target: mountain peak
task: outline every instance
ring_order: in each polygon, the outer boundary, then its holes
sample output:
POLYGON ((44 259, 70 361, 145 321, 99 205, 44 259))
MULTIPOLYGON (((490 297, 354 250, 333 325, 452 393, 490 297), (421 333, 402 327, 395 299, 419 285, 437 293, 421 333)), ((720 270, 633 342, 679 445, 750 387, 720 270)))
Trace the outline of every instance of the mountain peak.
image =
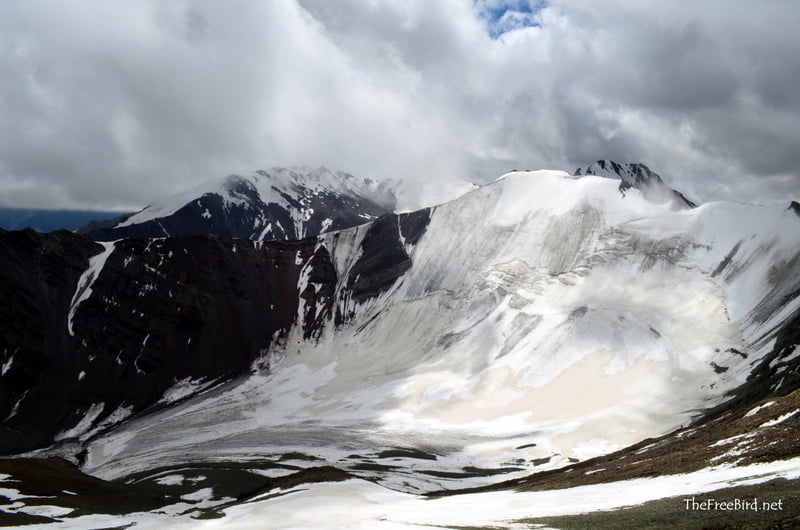
POLYGON ((640 190, 645 198, 654 202, 661 202, 672 201, 674 209, 682 209, 693 208, 698 206, 678 191, 668 187, 663 181, 660 175, 642 163, 618 163, 612 160, 599 160, 585 168, 579 168, 574 172, 574 176, 597 176, 621 180, 620 191, 624 195, 626 189, 633 188, 640 190))
POLYGON ((233 174, 205 182, 193 188, 177 194, 159 198, 139 212, 118 219, 114 222, 89 224, 79 231, 94 239, 109 241, 131 236, 160 237, 195 235, 210 235, 257 240, 278 239, 300 239, 328 231, 347 228, 362 224, 392 211, 397 203, 390 183, 358 178, 350 174, 325 168, 285 167, 274 167, 269 169, 240 174, 233 174))
POLYGON ((632 185, 640 184, 653 181, 659 183, 663 182, 660 176, 642 163, 618 163, 612 160, 599 160, 582 170, 580 167, 576 170, 575 175, 594 175, 621 179, 632 185))

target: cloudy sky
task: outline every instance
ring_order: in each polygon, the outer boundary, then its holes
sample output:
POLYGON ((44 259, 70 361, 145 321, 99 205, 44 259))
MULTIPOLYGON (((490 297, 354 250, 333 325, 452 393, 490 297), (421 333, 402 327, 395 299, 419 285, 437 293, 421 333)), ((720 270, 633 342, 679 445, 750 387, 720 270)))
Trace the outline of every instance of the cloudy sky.
POLYGON ((138 209, 160 194, 175 192, 212 177, 278 165, 325 166, 372 178, 408 178, 428 194, 459 180, 485 182, 510 169, 574 169, 600 158, 644 162, 688 195, 703 200, 766 201, 800 195, 800 10, 794 0, 673 0, 666 2, 611 0, 327 0, 202 1, 12 0, 0 3, 0 206, 56 208, 138 209))

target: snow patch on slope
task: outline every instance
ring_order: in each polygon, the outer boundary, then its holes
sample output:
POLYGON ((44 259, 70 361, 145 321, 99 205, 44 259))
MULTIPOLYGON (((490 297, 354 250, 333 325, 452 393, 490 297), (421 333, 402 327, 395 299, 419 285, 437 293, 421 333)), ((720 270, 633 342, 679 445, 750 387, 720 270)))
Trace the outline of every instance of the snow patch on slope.
POLYGON ((173 403, 191 395, 199 392, 210 385, 202 379, 194 379, 190 377, 185 378, 176 382, 173 386, 165 391, 157 404, 168 404, 173 403))
POLYGON ((92 285, 99 275, 105 265, 106 261, 113 251, 115 246, 115 242, 104 242, 100 244, 104 247, 103 251, 90 259, 89 266, 79 279, 76 290, 71 301, 68 317, 67 325, 70 336, 74 336, 72 322, 79 305, 90 297, 92 292, 92 285))
POLYGON ((106 406, 102 403, 95 403, 85 412, 83 418, 74 427, 56 435, 55 440, 58 441, 71 438, 76 438, 85 432, 88 431, 95 420, 103 411, 106 406))
POLYGON ((213 179, 176 194, 158 198, 139 212, 131 216, 125 220, 115 225, 114 228, 120 228, 161 218, 170 216, 194 200, 208 193, 214 193, 219 194, 223 193, 225 179, 213 179))
MULTIPOLYGON (((220 528, 252 529, 289 528, 329 528, 378 529, 468 527, 516 528, 514 521, 612 510, 637 505, 663 498, 699 495, 734 486, 749 486, 780 478, 792 480, 800 477, 800 458, 790 460, 739 467, 712 467, 691 473, 583 486, 566 489, 531 492, 504 491, 461 495, 431 499, 388 490, 366 481, 352 480, 342 483, 327 483, 308 485, 301 489, 268 499, 224 509, 225 517, 215 523, 220 528)), ((188 521, 183 524, 173 520, 174 528, 191 528, 195 523, 188 521)))

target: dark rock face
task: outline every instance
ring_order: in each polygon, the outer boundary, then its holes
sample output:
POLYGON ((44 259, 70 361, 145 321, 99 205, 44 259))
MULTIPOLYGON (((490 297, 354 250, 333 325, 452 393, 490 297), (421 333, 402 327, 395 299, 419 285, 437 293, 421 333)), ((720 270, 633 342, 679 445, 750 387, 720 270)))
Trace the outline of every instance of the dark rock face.
POLYGON ((81 235, 63 231, 44 235, 33 231, 0 232, 0 339, 0 454, 18 453, 78 436, 87 437, 86 432, 111 428, 133 414, 165 405, 164 394, 182 380, 208 385, 249 373, 257 360, 267 359, 293 326, 300 326, 305 339, 316 338, 339 310, 343 299, 360 303, 384 291, 412 265, 404 245, 418 241, 428 224, 429 210, 409 214, 384 216, 370 226, 359 250, 360 257, 346 279, 338 277, 324 238, 260 242, 202 236, 156 239, 134 237, 117 241, 93 280, 87 281, 91 261, 107 248, 81 235), (81 300, 75 291, 87 287, 88 296, 81 300))
POLYGON ((348 282, 348 289, 356 302, 360 302, 370 297, 375 296, 388 287, 411 266, 410 260, 399 238, 399 226, 396 216, 384 216, 372 224, 365 236, 362 245, 364 252, 353 267, 348 282))
POLYGON ((73 341, 66 332, 68 310, 78 279, 88 266, 89 257, 101 251, 101 246, 87 239, 62 231, 44 235, 29 229, 19 232, 0 231, 0 263, 2 267, 0 278, 0 360, 0 416, 4 425, 0 433, 0 450, 6 452, 31 446, 17 443, 23 439, 36 440, 47 438, 45 432, 50 430, 46 422, 14 422, 15 418, 34 418, 48 415, 48 410, 18 406, 19 401, 38 392, 52 392, 62 386, 61 376, 66 352, 71 349, 73 341), (51 388, 39 388, 42 381, 47 381, 51 388))
POLYGON ((307 266, 307 284, 299 286, 302 290, 299 295, 302 302, 303 335, 305 339, 318 338, 321 331, 326 322, 330 320, 333 310, 337 281, 337 275, 328 250, 323 246, 319 246, 311 258, 307 266))
POLYGON ((92 294, 76 308, 72 321, 73 337, 68 331, 68 315, 79 278, 101 246, 84 237, 64 232, 49 234, 3 232, 0 236, 0 277, 3 293, 1 332, 3 339, 0 415, 3 419, 0 453, 16 452, 47 444, 58 433, 75 426, 94 405, 95 424, 122 407, 134 412, 155 404, 175 382, 187 378, 210 381, 228 378, 246 372, 253 361, 294 324, 298 298, 297 279, 303 265, 312 257, 315 241, 255 243, 200 237, 154 240, 139 238, 118 241, 92 286, 92 294))
POLYGON ((362 252, 359 258, 353 266, 346 281, 346 288, 340 295, 340 304, 337 308, 335 319, 337 325, 349 321, 352 315, 341 308, 347 306, 346 300, 350 299, 357 303, 361 303, 370 298, 376 297, 386 290, 411 267, 411 260, 404 245, 416 244, 427 228, 430 218, 430 208, 411 213, 383 216, 371 224, 362 242, 361 248, 362 252))

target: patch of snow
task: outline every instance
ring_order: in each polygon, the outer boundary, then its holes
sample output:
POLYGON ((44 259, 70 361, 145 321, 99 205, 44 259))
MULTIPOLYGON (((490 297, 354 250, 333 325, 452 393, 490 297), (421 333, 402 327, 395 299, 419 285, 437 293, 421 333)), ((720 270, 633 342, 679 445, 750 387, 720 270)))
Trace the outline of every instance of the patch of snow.
POLYGON ((165 237, 170 237, 170 235, 169 233, 163 225, 157 218, 156 221, 155 219, 156 222, 161 229, 165 237))
MULTIPOLYGON (((226 508, 224 518, 214 522, 218 528, 256 529, 297 528, 344 528, 377 529, 463 527, 508 527, 511 521, 603 511, 638 505, 662 498, 703 494, 727 487, 758 484, 777 478, 795 479, 800 477, 800 458, 790 460, 740 467, 714 467, 687 474, 671 475, 583 486, 566 489, 531 492, 503 491, 460 495, 431 499, 385 489, 366 481, 352 480, 341 483, 327 483, 308 485, 282 496, 226 508)), ((175 528, 190 527, 188 522, 175 528)))
POLYGON ((213 498, 213 488, 203 488, 196 491, 188 494, 182 495, 181 498, 182 500, 193 501, 201 501, 213 498))
MULTIPOLYGON (((172 387, 165 391, 158 403, 161 404, 169 404, 184 398, 198 392, 206 386, 203 379, 192 379, 191 377, 187 377, 179 381, 176 381, 172 387)), ((190 345, 191 339, 187 339, 187 345, 190 345)))
POLYGON ((709 447, 718 447, 749 439, 755 436, 755 433, 746 433, 737 435, 724 439, 718 441, 710 445, 709 447))
POLYGON ((100 427, 107 425, 111 425, 120 421, 121 421, 131 415, 133 411, 133 406, 131 405, 125 406, 123 405, 114 410, 110 415, 101 422, 100 427))
POLYGON ((73 512, 74 508, 70 508, 48 505, 27 505, 17 511, 26 513, 30 515, 41 516, 51 518, 57 518, 65 516, 73 512))
POLYGON ((297 472, 297 470, 291 469, 277 468, 263 469, 253 468, 246 471, 257 475, 271 478, 275 478, 289 475, 293 474, 297 472))
POLYGON ((2 364, 2 368, 0 370, 0 376, 4 376, 10 369, 13 364, 14 359, 13 355, 9 357, 7 361, 2 364))
POLYGON ((598 468, 600 469, 591 470, 587 471, 583 474, 588 475, 589 475, 601 472, 606 470, 606 468, 598 468))
POLYGON ((16 501, 17 500, 32 497, 20 493, 18 490, 10 488, 0 487, 0 495, 7 498, 12 501, 16 501))
POLYGON ((620 448, 620 447, 603 438, 593 438, 578 445, 573 449, 572 456, 582 461, 596 456, 610 453, 620 448))
POLYGON ((29 389, 24 391, 21 397, 17 401, 12 408, 9 414, 3 421, 6 421, 10 419, 15 416, 22 402, 30 391, 29 389))
POLYGON ((800 408, 791 412, 785 414, 775 419, 768 421, 764 423, 759 426, 761 428, 769 427, 777 425, 783 422, 797 414, 800 410, 800 408))
POLYGON ((105 249, 97 255, 90 258, 89 266, 80 277, 70 305, 67 325, 70 336, 74 336, 72 325, 72 321, 79 305, 84 301, 89 298, 92 292, 92 285, 102 271, 106 261, 113 251, 115 247, 115 242, 102 242, 100 243, 105 249))
POLYGON ((787 363, 795 359, 800 356, 800 345, 796 345, 794 348, 793 352, 791 354, 784 358, 780 359, 780 362, 785 363, 787 363))
POLYGON ((750 417, 756 414, 762 410, 776 403, 775 401, 770 401, 752 409, 745 414, 744 417, 750 417))
POLYGON ((103 430, 108 428, 122 421, 133 413, 133 405, 125 406, 123 405, 118 407, 114 411, 101 421, 93 428, 79 435, 80 441, 85 441, 103 430))
POLYGON ((268 222, 257 238, 258 241, 263 241, 272 230, 272 224, 268 222))
POLYGON ((333 220, 329 218, 327 218, 322 221, 321 226, 320 233, 324 233, 328 231, 333 222, 333 220))
POLYGON ((144 285, 143 285, 138 295, 140 297, 144 296, 148 293, 156 290, 157 288, 156 284, 148 283, 144 285))
POLYGON ((90 429, 95 420, 103 411, 106 405, 102 403, 95 403, 85 412, 83 418, 73 427, 56 435, 54 440, 58 441, 71 438, 77 438, 90 429))
POLYGON ((181 475, 169 475, 159 478, 154 481, 160 485, 169 486, 176 486, 181 485, 185 481, 185 477, 181 475))

